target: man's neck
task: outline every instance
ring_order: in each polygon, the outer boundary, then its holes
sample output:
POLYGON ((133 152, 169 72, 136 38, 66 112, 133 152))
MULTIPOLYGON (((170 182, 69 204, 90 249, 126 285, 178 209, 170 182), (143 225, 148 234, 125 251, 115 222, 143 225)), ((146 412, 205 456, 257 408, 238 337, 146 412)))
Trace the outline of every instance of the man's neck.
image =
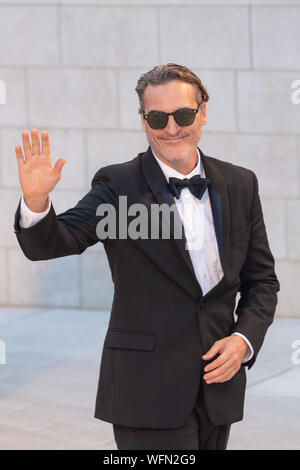
POLYGON ((193 152, 192 156, 188 156, 184 161, 179 161, 171 162, 162 157, 160 154, 156 153, 155 152, 155 156, 165 164, 180 173, 184 175, 189 174, 196 166, 198 162, 198 154, 197 147, 193 152))

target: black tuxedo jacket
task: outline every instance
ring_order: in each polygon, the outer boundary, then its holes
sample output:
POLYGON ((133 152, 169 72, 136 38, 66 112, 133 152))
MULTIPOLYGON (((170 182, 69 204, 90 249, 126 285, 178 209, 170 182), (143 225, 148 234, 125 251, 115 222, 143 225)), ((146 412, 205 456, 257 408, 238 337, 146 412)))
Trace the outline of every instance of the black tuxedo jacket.
MULTIPOLYGON (((254 357, 245 364, 249 369, 253 366, 275 312, 279 283, 274 270, 274 259, 269 248, 258 190, 257 177, 252 171, 203 154, 199 148, 206 176, 211 182, 209 193, 220 257, 224 275, 220 282, 204 296, 195 275, 189 253, 185 248, 185 239, 175 239, 173 230, 171 239, 119 239, 102 239, 108 258, 115 289, 109 325, 103 346, 95 411, 95 417, 119 425, 154 428, 175 428, 184 424, 193 408, 202 381, 203 398, 209 418, 216 425, 236 422, 242 419, 246 381, 245 366, 241 368, 231 380, 223 383, 206 384, 202 378, 205 362, 200 358, 216 341, 230 335, 235 331, 242 333, 250 340, 255 352, 254 357), (239 291, 241 295, 236 307, 236 297, 239 291), (234 320, 234 309, 237 316, 234 320)), ((15 232, 21 248, 27 258, 34 261, 81 254, 86 248, 99 242, 96 227, 101 217, 95 214, 100 203, 111 203, 118 211, 119 195, 127 195, 127 204, 143 203, 150 209, 152 204, 174 204, 174 199, 167 189, 167 182, 149 146, 147 150, 128 162, 110 165, 100 169, 93 178, 90 191, 72 208, 56 216, 52 203, 48 215, 32 227, 23 228, 19 226, 20 202, 15 215, 15 232)))

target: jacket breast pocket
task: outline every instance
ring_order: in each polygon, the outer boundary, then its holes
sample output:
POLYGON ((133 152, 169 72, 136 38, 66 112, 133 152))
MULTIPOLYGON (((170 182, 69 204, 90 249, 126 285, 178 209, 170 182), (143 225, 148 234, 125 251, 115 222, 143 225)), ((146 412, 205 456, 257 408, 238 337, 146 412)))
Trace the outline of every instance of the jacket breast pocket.
POLYGON ((236 230, 231 233, 230 234, 230 243, 231 245, 234 244, 247 240, 248 237, 249 239, 250 233, 251 224, 250 222, 247 226, 240 229, 236 230))
POLYGON ((119 329, 115 328, 109 328, 107 332, 104 344, 104 347, 108 348, 125 349, 137 350, 146 351, 153 351, 155 346, 155 334, 148 332, 144 332, 132 330, 119 329))

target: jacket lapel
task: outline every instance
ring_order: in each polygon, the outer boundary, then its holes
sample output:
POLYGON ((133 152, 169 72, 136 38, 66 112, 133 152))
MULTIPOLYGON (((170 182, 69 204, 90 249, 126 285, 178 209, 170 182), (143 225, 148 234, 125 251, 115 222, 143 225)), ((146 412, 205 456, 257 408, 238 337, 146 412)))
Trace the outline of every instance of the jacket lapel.
MULTIPOLYGON (((199 150, 205 173, 205 176, 211 180, 211 184, 209 187, 209 194, 215 230, 218 246, 220 259, 224 275, 223 280, 228 264, 229 236, 229 216, 230 212, 229 207, 229 203, 226 183, 222 173, 216 164, 214 158, 204 155, 200 148, 199 150)), ((215 289, 215 286, 209 293, 215 289)))
MULTIPOLYGON (((216 235, 221 262, 224 273, 227 262, 226 258, 228 250, 229 230, 229 212, 228 199, 225 181, 222 174, 216 166, 211 158, 204 155, 199 149, 206 177, 211 180, 211 184, 209 188, 209 193, 216 235)), ((180 216, 176 208, 175 200, 173 196, 169 191, 167 185, 167 181, 156 160, 153 154, 150 145, 146 151, 142 156, 142 166, 145 178, 151 190, 159 204, 166 204, 174 207, 175 219, 180 220, 180 216)), ((174 235, 173 225, 171 223, 170 234, 180 252, 192 275, 198 285, 189 252, 186 248, 186 240, 182 226, 182 238, 175 238, 174 235)), ((209 293, 215 290, 219 282, 209 293)), ((164 221, 168 224, 168 219, 164 221)))

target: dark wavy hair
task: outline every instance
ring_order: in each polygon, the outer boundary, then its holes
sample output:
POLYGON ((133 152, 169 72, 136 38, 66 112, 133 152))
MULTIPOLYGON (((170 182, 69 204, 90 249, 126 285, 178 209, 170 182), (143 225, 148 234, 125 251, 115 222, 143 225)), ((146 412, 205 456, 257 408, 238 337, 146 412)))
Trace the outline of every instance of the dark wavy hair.
POLYGON ((135 90, 138 95, 140 107, 138 113, 144 113, 144 105, 143 100, 145 89, 149 84, 154 85, 162 84, 177 79, 190 83, 195 87, 196 97, 199 105, 202 101, 206 102, 209 100, 209 96, 199 77, 192 72, 191 70, 184 66, 173 63, 168 63, 166 64, 158 65, 149 71, 141 75, 137 83, 135 90))

